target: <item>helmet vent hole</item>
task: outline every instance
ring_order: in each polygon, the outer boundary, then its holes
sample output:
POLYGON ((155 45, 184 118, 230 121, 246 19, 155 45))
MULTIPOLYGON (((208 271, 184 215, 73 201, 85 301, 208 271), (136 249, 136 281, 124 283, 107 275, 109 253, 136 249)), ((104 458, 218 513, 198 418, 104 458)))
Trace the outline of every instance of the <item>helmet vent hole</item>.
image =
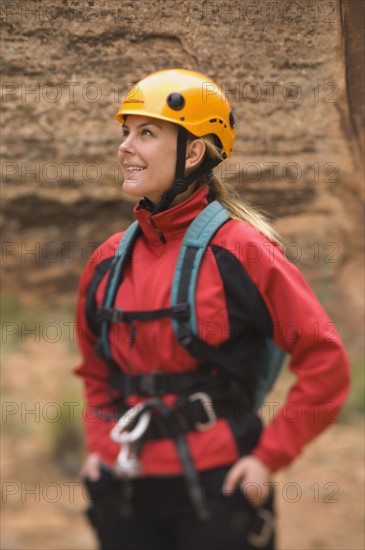
POLYGON ((210 118, 209 122, 213 123, 217 122, 217 119, 215 118, 211 119, 210 118))
POLYGON ((185 99, 180 93, 174 92, 167 97, 167 103, 170 108, 176 111, 181 110, 185 105, 185 99))
POLYGON ((235 120, 232 110, 229 115, 229 121, 231 128, 235 128, 235 120))

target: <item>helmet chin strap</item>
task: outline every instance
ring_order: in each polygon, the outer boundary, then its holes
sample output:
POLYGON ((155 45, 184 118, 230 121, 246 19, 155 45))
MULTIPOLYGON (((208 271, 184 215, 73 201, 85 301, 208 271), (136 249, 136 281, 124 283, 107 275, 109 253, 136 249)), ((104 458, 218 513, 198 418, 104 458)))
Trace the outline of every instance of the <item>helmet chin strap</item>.
POLYGON ((180 194, 185 192, 189 187, 193 183, 202 175, 212 169, 222 161, 218 159, 207 159, 194 171, 185 177, 186 143, 187 145, 187 132, 184 128, 180 126, 178 131, 177 144, 177 154, 174 184, 168 191, 164 193, 160 201, 153 208, 152 213, 156 214, 169 208, 174 199, 180 194))

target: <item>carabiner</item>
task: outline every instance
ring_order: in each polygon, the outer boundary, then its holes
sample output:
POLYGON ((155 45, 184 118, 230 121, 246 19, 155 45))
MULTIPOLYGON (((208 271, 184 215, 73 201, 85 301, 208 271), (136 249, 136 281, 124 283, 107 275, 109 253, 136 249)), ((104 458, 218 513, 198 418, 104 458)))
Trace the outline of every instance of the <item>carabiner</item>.
POLYGON ((119 420, 110 433, 111 437, 115 442, 123 444, 127 442, 131 443, 136 441, 142 437, 148 427, 152 415, 152 411, 148 410, 142 413, 140 412, 145 408, 140 405, 136 405, 127 411, 119 420), (138 414, 139 416, 137 423, 133 430, 129 431, 127 429, 130 424, 134 421, 134 417, 138 414))
POLYGON ((207 393, 203 392, 197 392, 187 397, 191 401, 200 401, 208 420, 207 422, 195 422, 195 428, 199 431, 204 431, 212 427, 216 423, 217 419, 212 401, 210 397, 207 393))

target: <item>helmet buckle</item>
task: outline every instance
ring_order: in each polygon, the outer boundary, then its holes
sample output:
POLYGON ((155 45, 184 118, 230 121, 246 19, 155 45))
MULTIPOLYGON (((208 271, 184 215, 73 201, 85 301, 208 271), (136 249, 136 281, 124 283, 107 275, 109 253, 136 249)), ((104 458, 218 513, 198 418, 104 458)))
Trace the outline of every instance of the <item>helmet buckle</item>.
POLYGON ((185 181, 181 179, 177 179, 175 182, 174 188, 177 192, 177 194, 183 193, 184 192, 188 189, 188 185, 185 181))

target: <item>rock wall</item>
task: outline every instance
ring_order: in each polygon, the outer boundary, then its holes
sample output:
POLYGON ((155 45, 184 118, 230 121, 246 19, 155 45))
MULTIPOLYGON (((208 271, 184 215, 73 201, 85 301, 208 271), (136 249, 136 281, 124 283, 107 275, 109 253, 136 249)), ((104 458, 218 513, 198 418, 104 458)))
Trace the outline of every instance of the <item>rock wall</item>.
POLYGON ((123 96, 138 79, 153 71, 171 67, 183 67, 207 73, 225 89, 237 117, 237 136, 234 156, 220 168, 221 174, 236 185, 243 197, 271 213, 276 227, 283 236, 286 254, 297 263, 337 324, 353 358, 361 354, 362 340, 362 163, 348 101, 343 25, 344 10, 339 1, 307 0, 303 2, 232 1, 228 2, 157 0, 152 4, 141 1, 4 1, 1 6, 3 25, 3 99, 2 180, 3 276, 10 292, 24 300, 75 301, 79 272, 95 246, 113 232, 123 229, 132 217, 132 203, 122 194, 121 177, 115 158, 121 129, 114 116, 123 96))

